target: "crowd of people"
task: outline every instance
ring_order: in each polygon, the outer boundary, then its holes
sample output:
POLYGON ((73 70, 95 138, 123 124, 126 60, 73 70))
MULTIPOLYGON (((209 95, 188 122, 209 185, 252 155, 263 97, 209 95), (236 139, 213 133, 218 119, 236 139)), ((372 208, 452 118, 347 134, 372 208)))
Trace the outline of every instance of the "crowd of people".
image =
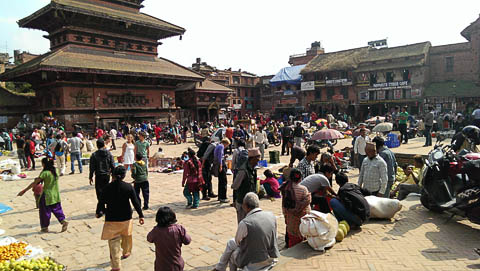
MULTIPOLYGON (((359 170, 358 184, 348 183, 348 176, 340 167, 332 151, 322 152, 316 144, 304 148, 303 140, 307 130, 302 122, 292 122, 288 119, 279 122, 261 118, 259 123, 246 127, 242 124, 234 125, 232 121, 222 124, 207 123, 199 126, 196 122, 182 126, 179 122, 168 125, 145 123, 133 125, 123 122, 118 131, 113 127, 107 131, 97 128, 93 135, 86 134, 77 126, 69 137, 60 126, 34 130, 30 136, 18 132, 7 145, 16 142, 18 158, 23 169, 35 169, 35 162, 43 132, 46 140, 41 174, 28 186, 18 193, 19 197, 31 189, 36 196, 40 217, 41 232, 48 232, 52 212, 62 226, 62 232, 69 228, 61 203, 58 179, 65 174, 66 161, 69 154, 71 166, 70 174, 76 174, 75 160, 79 173, 83 173, 82 150, 94 151, 92 139, 96 138, 96 150, 89 159, 89 183, 95 186, 97 201, 95 214, 97 218, 106 217, 101 239, 108 240, 112 270, 121 270, 121 260, 130 256, 132 248, 132 205, 137 213, 140 225, 144 223, 143 210, 149 210, 149 169, 152 157, 150 151, 154 134, 158 145, 161 137, 171 133, 174 145, 186 141, 188 132, 195 138, 201 140, 197 152, 189 147, 181 159, 183 172, 182 185, 187 209, 197 209, 202 201, 208 201, 216 198, 221 203, 229 203, 227 177, 230 170, 233 175, 231 206, 235 207, 238 226, 235 237, 227 242, 226 248, 214 270, 245 268, 249 270, 262 270, 275 264, 279 252, 275 215, 260 208, 260 198, 280 199, 286 225, 285 242, 287 247, 291 247, 305 240, 299 230, 300 219, 312 210, 335 214, 338 220, 346 220, 351 228, 359 228, 369 217, 369 206, 364 196, 371 195, 404 200, 408 194, 420 192, 425 163, 420 156, 416 156, 414 165, 406 165, 402 168, 405 178, 401 180, 396 179, 398 167, 394 154, 385 144, 384 138, 377 136, 371 139, 365 126, 359 125, 360 133, 354 139, 352 145, 355 163, 359 170), (281 155, 291 156, 288 165, 281 169, 279 176, 268 169, 263 171, 264 179, 258 173, 258 163, 265 158, 265 151, 274 136, 282 139, 281 155), (125 138, 120 157, 115 161, 111 151, 117 148, 115 141, 121 137, 125 138), (216 128, 225 130, 218 142, 212 138, 216 128), (129 171, 133 180, 133 186, 123 181, 129 171), (212 177, 218 178, 217 195, 212 186, 212 177), (340 188, 335 192, 333 182, 340 188), (229 166, 227 156, 232 155, 229 166)), ((184 263, 181 257, 181 246, 190 244, 191 238, 184 227, 176 223, 176 214, 168 207, 162 207, 157 211, 156 220, 157 224, 147 237, 148 242, 154 243, 156 248, 155 270, 183 270, 184 263)), ((412 125, 405 107, 401 111, 391 115, 395 127, 402 135, 399 139, 404 143, 409 143, 406 134, 407 124, 412 125)), ((427 134, 433 127, 434 113, 432 109, 423 118, 427 146, 431 145, 431 138, 427 134)), ((320 129, 325 124, 313 122, 320 129)), ((154 156, 163 154, 161 147, 154 156)), ((480 115, 480 108, 473 116, 480 115)))

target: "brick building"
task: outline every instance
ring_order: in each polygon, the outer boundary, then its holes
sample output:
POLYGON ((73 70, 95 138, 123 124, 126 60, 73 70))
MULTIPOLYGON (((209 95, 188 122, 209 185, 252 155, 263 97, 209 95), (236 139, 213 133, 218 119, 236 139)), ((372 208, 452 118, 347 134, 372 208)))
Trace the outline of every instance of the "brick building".
POLYGON ((306 64, 316 56, 325 52, 324 48, 321 47, 321 43, 318 41, 311 43, 311 48, 306 48, 306 53, 291 55, 288 62, 291 66, 305 65, 306 64))
POLYGON ((95 126, 108 126, 117 125, 121 121, 161 120, 166 121, 176 117, 177 109, 175 102, 175 88, 181 83, 203 81, 203 76, 164 58, 157 58, 158 40, 183 34, 186 29, 140 12, 143 0, 52 0, 48 5, 18 22, 20 27, 47 31, 51 51, 0 75, 0 81, 29 82, 36 91, 36 103, 31 112, 41 116, 52 110, 54 117, 65 123, 67 130, 71 129, 73 124, 79 124, 90 130, 95 126))
POLYGON ((465 42, 431 47, 430 52, 430 84, 426 87, 424 104, 433 106, 440 111, 456 111, 465 112, 469 115, 480 103, 480 18, 479 18, 463 30, 461 34, 467 41, 465 42))
POLYGON ((354 71, 358 66, 361 60, 365 55, 368 49, 367 47, 359 48, 323 54, 317 56, 309 62, 301 72, 304 78, 301 90, 305 97, 306 104, 304 105, 309 111, 313 111, 317 113, 321 116, 325 116, 330 113, 336 115, 341 112, 351 115, 355 115, 355 107, 358 103, 358 97, 356 88, 358 80, 354 75, 354 71))
POLYGON ((224 116, 224 114, 220 115, 220 112, 225 110, 230 106, 229 102, 234 90, 212 81, 206 78, 203 82, 197 82, 187 83, 181 86, 176 89, 176 105, 187 111, 183 118, 185 120, 189 121, 194 120, 201 123, 218 119, 224 116))
POLYGON ((232 112, 237 114, 256 113, 260 108, 260 97, 258 89, 258 83, 260 82, 260 78, 254 74, 240 70, 233 72, 231 68, 223 70, 220 70, 213 66, 209 65, 205 62, 202 62, 200 58, 197 58, 195 63, 192 64, 192 70, 201 74, 213 81, 234 90, 230 99, 230 105, 232 112))
POLYGON ((306 65, 299 65, 282 68, 270 81, 269 80, 272 92, 272 110, 276 118, 280 118, 285 115, 295 115, 303 113, 305 110, 304 104, 306 103, 306 99, 301 90, 302 75, 299 73, 306 65))
POLYGON ((270 84, 270 80, 275 76, 273 75, 270 75, 266 76, 261 76, 258 85, 258 89, 260 98, 259 105, 259 109, 261 113, 270 115, 274 110, 274 101, 273 90, 270 84))

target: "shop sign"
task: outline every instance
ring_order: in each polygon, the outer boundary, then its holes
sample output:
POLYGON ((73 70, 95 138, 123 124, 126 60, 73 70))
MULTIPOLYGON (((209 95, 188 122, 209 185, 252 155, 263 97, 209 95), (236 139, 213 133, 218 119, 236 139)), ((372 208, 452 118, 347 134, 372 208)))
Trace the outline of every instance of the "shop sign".
POLYGON ((283 94, 286 95, 293 95, 294 93, 294 91, 292 90, 284 90, 283 94))
POLYGON ((377 91, 377 100, 385 100, 386 91, 382 90, 381 91, 377 91))
POLYGON ((8 121, 8 117, 6 116, 0 116, 0 124, 6 124, 8 121))
POLYGON ((411 92, 411 96, 412 98, 416 98, 421 97, 421 90, 419 89, 412 89, 411 92))
POLYGON ((315 81, 305 81, 307 82, 302 82, 301 85, 301 89, 302 91, 315 90, 315 81))
POLYGON ((352 82, 347 79, 348 78, 344 78, 342 79, 326 80, 325 83, 326 86, 340 86, 340 85, 344 86, 348 85, 352 85, 352 82))
POLYGON ((369 99, 369 92, 367 91, 363 91, 358 94, 360 95, 359 98, 362 102, 363 101, 368 101, 369 99))
POLYGON ((393 82, 377 83, 373 84, 373 88, 402 88, 406 86, 408 86, 408 81, 396 81, 398 82, 393 82))
POLYGON ((403 90, 401 89, 397 89, 395 90, 394 91, 394 99, 402 99, 403 95, 403 90))
POLYGON ((240 110, 242 108, 242 104, 233 104, 233 108, 236 110, 240 110))

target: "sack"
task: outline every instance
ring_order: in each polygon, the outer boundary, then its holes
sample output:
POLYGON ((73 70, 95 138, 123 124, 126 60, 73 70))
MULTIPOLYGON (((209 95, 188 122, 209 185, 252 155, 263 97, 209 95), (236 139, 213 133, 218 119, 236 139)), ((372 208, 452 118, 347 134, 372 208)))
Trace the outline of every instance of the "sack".
POLYGON ((338 228, 338 221, 333 215, 329 213, 327 214, 315 211, 311 211, 311 213, 306 215, 301 218, 301 222, 299 228, 300 232, 304 238, 305 236, 309 244, 314 250, 324 251, 325 249, 331 247, 336 243, 335 238, 337 234, 338 228))
POLYGON ((373 196, 368 196, 364 198, 366 199, 370 207, 370 217, 375 218, 391 219, 397 212, 401 210, 402 206, 399 200, 393 199, 384 198, 373 196))

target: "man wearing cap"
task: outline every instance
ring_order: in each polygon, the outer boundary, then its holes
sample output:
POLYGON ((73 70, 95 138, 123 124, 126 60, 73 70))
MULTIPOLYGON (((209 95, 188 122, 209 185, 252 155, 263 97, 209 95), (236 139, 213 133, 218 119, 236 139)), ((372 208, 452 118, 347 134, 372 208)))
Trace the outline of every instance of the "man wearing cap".
POLYGON ((358 181, 358 185, 362 188, 379 197, 384 197, 386 188, 388 181, 388 176, 387 165, 385 161, 377 154, 376 150, 376 146, 372 143, 367 143, 365 149, 367 157, 363 160, 360 172, 358 181))
POLYGON ((378 154, 386 162, 388 175, 388 181, 384 197, 389 197, 390 195, 390 191, 395 180, 397 171, 397 164, 396 159, 394 154, 388 147, 384 145, 384 139, 378 136, 373 139, 373 143, 375 143, 378 154))
POLYGON ((89 181, 90 185, 93 185, 93 177, 95 174, 95 187, 97 198, 96 217, 99 218, 105 213, 105 205, 101 203, 100 197, 103 190, 108 184, 110 180, 110 174, 114 168, 114 161, 113 157, 109 151, 105 149, 105 144, 103 139, 98 139, 96 144, 98 150, 92 154, 90 158, 89 169, 90 169, 89 176, 89 181))
POLYGON ((257 172, 255 168, 260 159, 261 154, 258 148, 248 149, 248 158, 247 163, 242 164, 239 168, 231 187, 236 191, 236 197, 235 206, 237 213, 237 221, 238 223, 244 218, 246 214, 242 207, 243 200, 246 194, 250 192, 256 192, 257 172))

